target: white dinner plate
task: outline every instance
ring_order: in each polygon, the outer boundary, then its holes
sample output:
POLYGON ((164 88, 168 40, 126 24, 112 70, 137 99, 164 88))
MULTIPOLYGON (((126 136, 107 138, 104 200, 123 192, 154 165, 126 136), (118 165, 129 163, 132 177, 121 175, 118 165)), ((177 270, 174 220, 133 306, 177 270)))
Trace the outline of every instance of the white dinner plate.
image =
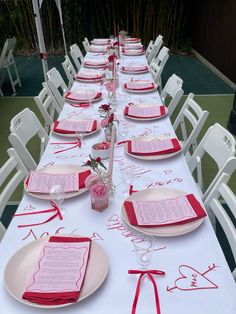
MULTIPOLYGON (((54 165, 37 170, 39 172, 43 173, 58 174, 62 174, 78 172, 83 172, 91 169, 88 167, 84 167, 76 165, 70 164, 57 164, 59 165, 54 165)), ((28 192, 27 189, 26 182, 27 178, 24 183, 24 188, 27 193, 32 196, 40 199, 51 200, 51 197, 49 193, 40 193, 28 192)), ((79 189, 79 191, 67 192, 64 194, 64 198, 66 199, 74 197, 79 195, 87 191, 87 188, 81 188, 83 189, 79 189)))
MULTIPOLYGON (((124 117, 132 120, 141 121, 150 121, 158 119, 165 117, 168 113, 168 108, 165 106, 164 105, 165 109, 165 114, 161 116, 146 118, 142 118, 126 115, 124 113, 124 117)), ((154 105, 137 104, 133 106, 140 107, 145 107, 147 108, 154 105)))
MULTIPOLYGON (((134 229, 145 234, 156 236, 166 237, 177 236, 185 234, 190 232, 194 230, 200 226, 204 219, 204 218, 199 219, 183 224, 150 228, 141 227, 135 226, 130 223, 125 210, 124 206, 122 206, 122 217, 127 224, 134 229)), ((134 193, 126 199, 127 201, 140 200, 152 201, 155 200, 160 200, 177 197, 179 196, 189 194, 181 190, 166 188, 162 188, 154 187, 156 188, 151 188, 134 193)))
POLYGON ((140 51, 140 52, 136 50, 133 50, 129 49, 131 50, 126 50, 124 53, 122 50, 122 54, 128 56, 139 56, 144 54, 146 52, 144 51, 140 51))
POLYGON ((137 71, 133 70, 128 70, 122 69, 122 66, 120 70, 122 73, 129 74, 141 74, 146 73, 150 70, 148 68, 141 70, 137 71))
MULTIPOLYGON (((54 122, 53 125, 52 124, 51 129, 52 133, 53 133, 62 137, 72 138, 76 138, 79 136, 75 134, 69 134, 56 132, 52 129, 54 129, 54 122)), ((97 123, 97 129, 93 131, 89 132, 88 132, 83 133, 84 138, 86 136, 87 136, 91 135, 99 131, 100 129, 100 124, 98 120, 97 123)), ((66 120, 76 120, 72 118, 69 119, 69 118, 66 120)), ((83 120, 81 119, 77 119, 81 121, 83 120)), ((63 145, 62 143, 61 145, 63 145)), ((73 147, 73 144, 72 145, 73 147)))
MULTIPOLYGON (((123 86, 124 90, 127 92, 132 93, 148 93, 153 91, 157 89, 157 84, 153 82, 153 88, 151 88, 147 90, 140 90, 136 89, 136 90, 125 88, 124 84, 123 86)), ((145 83, 145 81, 140 82, 143 83, 145 83)), ((127 81, 126 85, 128 83, 127 81)))
POLYGON ((141 39, 139 38, 125 38, 123 42, 125 43, 123 44, 130 43, 136 43, 141 42, 141 39))
POLYGON ((90 257, 88 262, 87 269, 79 299, 76 303, 70 303, 59 305, 42 305, 21 299, 27 284, 28 278, 32 272, 37 261, 43 244, 48 241, 49 237, 45 237, 29 243, 24 246, 12 255, 7 264, 4 271, 4 280, 5 286, 10 295, 18 301, 27 305, 34 307, 46 309, 58 308, 76 304, 88 297, 98 289, 102 284, 107 276, 109 265, 108 256, 102 247, 94 241, 91 242, 91 246, 90 257))
POLYGON ((91 64, 87 64, 83 63, 82 66, 86 68, 93 68, 91 69, 95 68, 93 69, 103 68, 107 66, 108 62, 109 61, 105 61, 100 63, 99 64, 95 62, 94 65, 91 60, 91 64))
MULTIPOLYGON (((181 148, 179 151, 171 153, 157 155, 155 156, 143 156, 132 154, 128 152, 128 147, 127 143, 124 144, 124 148, 126 153, 131 156, 138 159, 147 160, 161 160, 165 159, 170 158, 178 154, 182 151, 182 143, 179 141, 181 148)), ((150 135, 148 136, 142 136, 140 137, 141 141, 142 139, 146 141, 146 140, 150 140, 150 141, 154 139, 168 139, 168 137, 164 136, 150 135)))

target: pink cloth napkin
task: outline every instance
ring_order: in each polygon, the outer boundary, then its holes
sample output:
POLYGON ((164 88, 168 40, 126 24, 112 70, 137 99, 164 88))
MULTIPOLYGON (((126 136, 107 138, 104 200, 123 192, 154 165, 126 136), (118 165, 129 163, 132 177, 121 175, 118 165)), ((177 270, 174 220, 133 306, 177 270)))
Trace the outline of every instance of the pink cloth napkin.
POLYGON ((201 205, 197 200, 193 194, 189 194, 184 196, 164 200, 154 201, 154 202, 158 203, 158 208, 162 210, 169 208, 170 211, 172 211, 172 215, 164 217, 160 212, 160 223, 156 223, 152 224, 149 217, 156 217, 156 214, 152 204, 151 208, 148 205, 149 202, 151 204, 152 201, 146 201, 147 207, 140 210, 135 206, 135 202, 140 202, 138 201, 125 201, 124 204, 125 211, 130 223, 135 226, 145 227, 149 228, 166 226, 184 224, 195 220, 200 219, 206 216, 206 212, 201 205), (179 201, 180 197, 184 203, 187 204, 188 208, 184 214, 183 212, 182 218, 177 211, 182 211, 182 205, 180 205, 179 201), (141 220, 138 216, 140 211, 148 211, 148 215, 146 218, 141 212, 141 220), (145 224, 145 220, 148 221, 148 224, 145 224), (174 212, 176 210, 176 218, 174 212))
POLYGON ((172 138, 171 141, 172 145, 173 143, 173 148, 167 149, 161 151, 151 152, 134 152, 132 149, 132 140, 128 140, 127 142, 128 148, 128 153, 135 155, 142 156, 155 156, 167 154, 176 152, 182 149, 179 142, 177 138, 172 138))
POLYGON ((44 305, 57 305, 69 303, 75 303, 79 298, 82 287, 84 282, 84 278, 86 273, 88 262, 90 254, 91 243, 91 239, 89 238, 63 237, 54 236, 50 237, 49 242, 68 243, 83 242, 81 243, 89 242, 89 251, 86 265, 86 269, 84 275, 82 285, 80 289, 80 291, 65 291, 51 292, 29 291, 25 291, 22 296, 22 298, 31 302, 44 305))
POLYGON ((140 91, 144 90, 142 91, 148 90, 152 90, 154 87, 155 86, 153 82, 149 82, 135 81, 131 81, 129 82, 124 84, 124 88, 128 90, 132 90, 136 91, 140 90, 140 91))
POLYGON ((124 112, 125 115, 128 116, 136 118, 141 118, 139 119, 145 118, 143 119, 152 118, 164 116, 166 112, 165 110, 165 106, 159 106, 160 108, 160 115, 152 116, 141 116, 133 115, 129 114, 129 112, 130 106, 126 106, 124 112))
MULTIPOLYGON (((73 101, 80 101, 82 102, 87 101, 89 96, 88 96, 83 93, 79 94, 81 93, 71 92, 67 92, 64 97, 65 97, 66 100, 73 101)), ((98 92, 94 95, 95 96, 90 99, 93 100, 100 98, 102 94, 102 92, 98 92)))
MULTIPOLYGON (((59 121, 57 119, 54 123, 53 127, 53 131, 57 133, 68 134, 75 134, 76 132, 74 131, 62 129, 58 128, 59 121)), ((89 133, 94 131, 97 130, 97 120, 95 120, 94 119, 93 124, 91 131, 87 132, 84 133, 89 133)))

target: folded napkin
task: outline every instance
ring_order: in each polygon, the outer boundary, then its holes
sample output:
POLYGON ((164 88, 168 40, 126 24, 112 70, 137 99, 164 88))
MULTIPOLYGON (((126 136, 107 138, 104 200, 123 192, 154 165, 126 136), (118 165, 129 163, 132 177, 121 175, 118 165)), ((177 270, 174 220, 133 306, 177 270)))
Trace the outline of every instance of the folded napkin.
POLYGON ((166 112, 165 111, 165 106, 156 106, 148 107, 130 106, 126 106, 124 111, 124 115, 131 117, 143 119, 159 117, 164 116, 166 112))
POLYGON ((155 156, 167 154, 176 152, 182 149, 179 142, 177 138, 173 138, 171 139, 158 140, 146 141, 142 141, 138 139, 133 140, 129 140, 127 141, 128 149, 127 148, 128 153, 135 155, 142 156, 155 156))
POLYGON ((111 40, 109 39, 101 39, 97 38, 99 39, 93 39, 92 42, 94 44, 101 45, 105 45, 109 44, 111 40))
POLYGON ((59 181, 57 180, 61 180, 65 181, 64 192, 72 192, 77 191, 83 188, 85 188, 85 179, 89 176, 91 172, 90 170, 86 170, 82 172, 78 173, 71 173, 55 174, 36 171, 31 170, 29 175, 25 182, 27 191, 29 192, 38 193, 49 193, 49 189, 48 187, 50 182, 50 186, 54 185, 51 183, 55 182, 55 184, 59 181))
POLYGON ((23 299, 34 303, 51 306, 76 302, 79 298, 83 285, 90 254, 91 242, 91 238, 66 237, 52 236, 47 243, 43 245, 40 255, 32 275, 25 291, 22 296, 23 299))
POLYGON ((139 55, 144 53, 144 49, 143 48, 139 49, 136 50, 132 48, 133 49, 122 49, 122 53, 124 54, 131 55, 139 55))
POLYGON ((76 79, 91 80, 95 80, 100 79, 103 77, 99 74, 92 73, 88 72, 82 72, 78 73, 75 77, 76 79))
POLYGON ((127 42, 140 42, 140 38, 126 38, 122 41, 127 42))
POLYGON ((79 101, 83 102, 89 100, 87 99, 93 100, 101 98, 102 92, 94 92, 94 94, 86 95, 86 93, 84 92, 67 92, 64 97, 66 100, 73 101, 79 101))
POLYGON ((125 89, 130 90, 138 91, 138 90, 142 91, 147 90, 152 90, 155 86, 156 85, 152 82, 138 81, 130 81, 126 83, 125 82, 124 87, 125 89))
POLYGON ((73 104, 71 103, 70 105, 77 108, 86 108, 90 106, 90 104, 89 103, 85 103, 73 104))
MULTIPOLYGON (((80 132, 79 126, 80 128, 80 124, 82 129, 84 123, 88 124, 89 120, 77 121, 68 120, 65 122, 68 122, 68 129, 59 126, 61 125, 60 121, 56 120, 53 125, 53 131, 57 133, 66 134, 76 134, 76 129, 73 127, 77 127, 78 132, 80 132), (70 123, 71 125, 71 126, 69 125, 70 123)), ((83 133, 89 133, 97 130, 97 120, 92 120, 91 123, 91 127, 89 126, 90 127, 86 130, 84 131, 80 131, 83 133)))
POLYGON ((193 194, 189 194, 168 199, 151 201, 144 201, 140 200, 126 201, 124 203, 124 208, 130 223, 136 226, 145 227, 149 228, 183 224, 205 217, 206 215, 205 211, 201 205, 197 200, 193 194))
POLYGON ((148 68, 147 66, 122 66, 121 69, 122 71, 127 72, 142 72, 149 69, 148 68))
POLYGON ((88 60, 84 61, 84 66, 95 66, 100 67, 98 66, 102 67, 106 66, 108 62, 106 61, 99 61, 91 60, 88 60))

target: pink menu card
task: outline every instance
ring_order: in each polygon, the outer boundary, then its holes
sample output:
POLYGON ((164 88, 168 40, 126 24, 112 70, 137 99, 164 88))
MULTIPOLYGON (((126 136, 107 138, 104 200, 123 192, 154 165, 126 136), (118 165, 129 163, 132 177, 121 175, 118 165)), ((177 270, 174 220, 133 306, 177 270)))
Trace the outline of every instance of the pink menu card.
POLYGON ((86 170, 82 172, 78 173, 66 173, 62 174, 44 173, 37 171, 35 171, 31 170, 28 178, 26 182, 27 190, 28 192, 41 193, 49 193, 49 187, 51 187, 55 184, 56 186, 61 180, 64 184, 64 192, 70 192, 77 191, 80 189, 85 187, 84 181, 91 172, 90 170, 86 170))
POLYGON ((148 153, 159 152, 167 150, 175 148, 174 147, 174 146, 171 140, 171 139, 158 140, 156 139, 149 141, 143 141, 138 139, 136 140, 132 140, 131 143, 132 152, 135 153, 141 152, 142 153, 148 153))
POLYGON ((161 116, 163 114, 163 110, 164 106, 142 106, 144 107, 138 106, 129 106, 124 109, 128 108, 125 110, 125 114, 126 114, 129 116, 144 118, 161 116))
POLYGON ((61 304, 71 302, 75 302, 78 298, 83 283, 89 257, 91 241, 89 238, 65 237, 59 237, 55 236, 50 238, 49 242, 45 243, 42 247, 39 257, 27 284, 23 297, 24 299, 41 304, 61 304))
POLYGON ((127 89, 134 90, 140 90, 153 89, 154 85, 153 82, 149 82, 135 81, 129 81, 129 82, 125 84, 125 86, 127 89))
POLYGON ((131 224, 138 226, 149 227, 153 227, 170 225, 181 224, 195 220, 206 216, 205 210, 204 210, 193 194, 189 194, 167 199, 162 200, 146 201, 138 200, 130 201, 126 201, 124 205, 127 215, 131 224))
POLYGON ((60 120, 57 126, 58 130, 59 129, 70 131, 75 131, 83 133, 87 132, 91 132, 93 128, 94 122, 94 120, 79 120, 81 121, 75 120, 60 120))

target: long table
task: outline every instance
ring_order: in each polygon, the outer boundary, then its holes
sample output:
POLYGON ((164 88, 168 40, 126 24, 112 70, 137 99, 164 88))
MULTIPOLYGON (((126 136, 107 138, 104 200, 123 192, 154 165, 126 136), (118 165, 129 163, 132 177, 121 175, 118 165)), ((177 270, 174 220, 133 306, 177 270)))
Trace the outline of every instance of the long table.
MULTIPOLYGON (((139 190, 155 187, 183 190, 188 193, 193 193, 201 203, 201 199, 183 154, 181 153, 171 158, 155 161, 146 161, 128 156, 124 151, 123 145, 117 145, 115 149, 113 182, 115 186, 115 195, 109 204, 109 208, 101 213, 91 209, 89 192, 73 198, 65 200, 63 204, 66 210, 63 220, 55 219, 45 224, 36 227, 18 228, 17 225, 37 221, 36 217, 14 217, 0 245, 0 274, 2 281, 0 289, 0 303, 1 313, 21 314, 36 313, 45 313, 46 309, 38 309, 21 303, 14 299, 5 289, 3 279, 5 266, 10 257, 18 250, 30 242, 50 235, 77 234, 89 237, 104 248, 109 258, 109 271, 105 281, 98 290, 79 303, 51 311, 58 313, 65 313, 130 314, 138 278, 134 275, 128 275, 128 269, 139 269, 132 241, 138 234, 135 230, 126 225, 121 216, 121 208, 125 198, 121 170, 127 168, 132 177, 134 189, 139 190)), ((155 278, 158 289, 161 310, 162 314, 180 313, 185 314, 195 314, 204 313, 211 314, 236 314, 236 285, 209 220, 207 216, 203 222, 196 230, 184 235, 169 237, 157 237, 149 269, 157 269, 165 272, 165 276, 155 278)), ((149 73, 140 75, 130 75, 119 73, 119 86, 117 90, 116 115, 119 121, 120 128, 126 130, 125 139, 143 135, 176 136, 168 116, 154 121, 140 122, 124 118, 123 113, 123 106, 129 102, 149 102, 161 104, 161 100, 157 91, 143 94, 125 93, 121 85, 132 78, 153 79, 149 73)), ((80 165, 88 160, 88 155, 93 144, 104 140, 104 132, 101 130, 93 135, 85 137, 82 147, 65 151, 59 154, 53 154, 58 148, 50 143, 58 141, 72 141, 64 137, 60 137, 52 133, 47 147, 37 169, 55 164, 73 164, 80 165)), ((87 88, 92 87, 98 90, 102 90, 103 95, 102 99, 86 109, 73 107, 66 102, 59 118, 82 116, 100 119, 98 109, 100 105, 107 102, 108 93, 104 85, 75 82, 71 90, 77 90, 80 86, 87 88)), ((142 284, 136 313, 156 313, 153 287, 151 281, 147 280, 142 284)), ((49 207, 49 202, 24 194, 16 213, 32 209, 41 210, 49 207)), ((134 64, 146 64, 145 55, 136 57, 121 56, 119 65, 134 64)), ((101 58, 97 54, 87 53, 86 58, 101 58)), ((118 140, 124 140, 122 130, 118 136, 118 140)))

